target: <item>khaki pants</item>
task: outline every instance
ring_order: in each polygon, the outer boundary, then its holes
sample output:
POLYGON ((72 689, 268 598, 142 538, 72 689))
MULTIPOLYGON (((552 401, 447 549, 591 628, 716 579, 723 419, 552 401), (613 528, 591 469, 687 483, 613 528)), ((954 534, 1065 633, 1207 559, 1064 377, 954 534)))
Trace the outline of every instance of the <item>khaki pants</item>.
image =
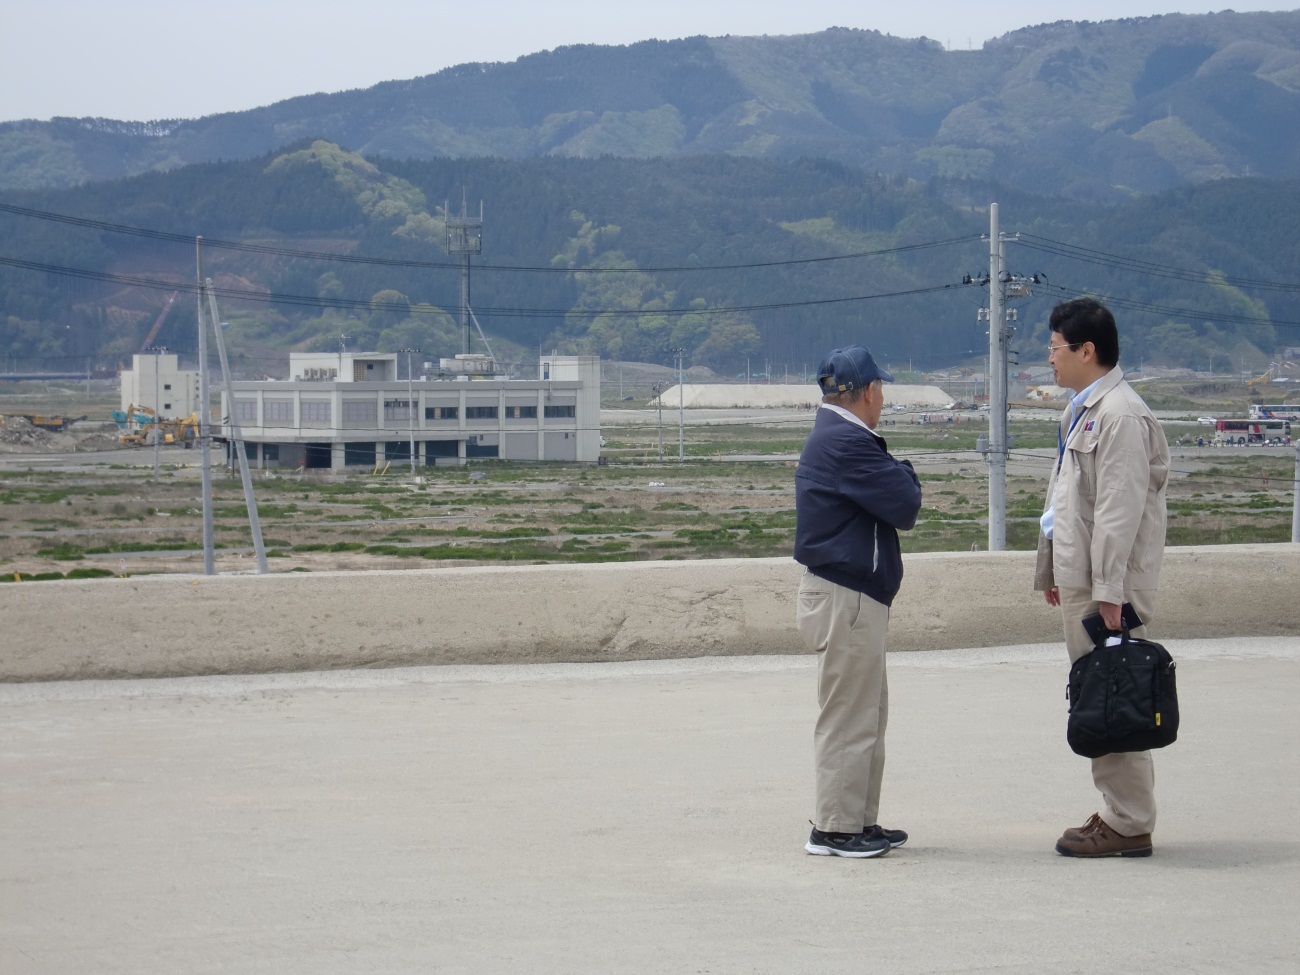
POLYGON ((818 695, 820 710, 814 733, 816 784, 815 826, 824 832, 855 833, 878 822, 880 790, 885 760, 885 736, 888 714, 888 693, 886 673, 886 636, 890 608, 866 596, 806 572, 801 580, 796 607, 796 625, 806 647, 819 654, 818 695))
MULTIPOLYGON (((1115 831, 1127 837, 1153 832, 1156 819, 1156 805, 1154 795, 1154 767, 1150 751, 1109 754, 1092 760, 1093 781, 1102 796, 1101 818, 1115 831)), ((1094 648, 1080 621, 1097 611, 1097 603, 1091 599, 1091 589, 1060 587, 1059 592, 1063 617, 1066 647, 1071 663, 1094 648)), ((1154 615, 1156 592, 1152 590, 1124 592, 1124 598, 1146 624, 1154 615)), ((1144 637, 1147 629, 1144 625, 1130 632, 1133 636, 1144 637)))

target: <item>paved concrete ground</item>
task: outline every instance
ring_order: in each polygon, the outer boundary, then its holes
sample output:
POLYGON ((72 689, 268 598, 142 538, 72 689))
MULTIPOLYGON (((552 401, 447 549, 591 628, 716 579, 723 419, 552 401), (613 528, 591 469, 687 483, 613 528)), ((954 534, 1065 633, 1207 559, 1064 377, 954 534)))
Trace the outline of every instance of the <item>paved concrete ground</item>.
POLYGON ((911 830, 912 842, 881 860, 854 861, 805 855, 815 674, 811 657, 715 658, 610 664, 467 667, 0 686, 0 970, 9 975, 87 973, 794 973, 1295 972, 1300 957, 1295 908, 1300 899, 1300 640, 1256 638, 1214 642, 1174 641, 1185 720, 1180 741, 1157 756, 1161 819, 1151 860, 1075 861, 1053 854, 1055 836, 1096 809, 1085 763, 1064 745, 1064 656, 1058 645, 891 655, 891 716, 884 824, 911 830))

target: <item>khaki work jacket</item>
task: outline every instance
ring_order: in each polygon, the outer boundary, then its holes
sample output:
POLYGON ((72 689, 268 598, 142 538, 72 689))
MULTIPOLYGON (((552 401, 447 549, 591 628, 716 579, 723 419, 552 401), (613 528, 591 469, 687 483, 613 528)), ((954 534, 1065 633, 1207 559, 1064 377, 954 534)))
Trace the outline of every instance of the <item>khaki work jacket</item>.
POLYGON ((1081 416, 1071 430, 1074 408, 1067 406, 1061 422, 1062 451, 1049 484, 1044 512, 1055 502, 1053 537, 1050 541, 1040 533, 1034 588, 1041 591, 1059 586, 1090 589, 1094 600, 1122 604, 1124 590, 1154 590, 1159 586, 1166 527, 1166 490, 1170 455, 1163 429, 1143 400, 1124 379, 1122 370, 1116 367, 1106 374, 1085 402, 1081 416))

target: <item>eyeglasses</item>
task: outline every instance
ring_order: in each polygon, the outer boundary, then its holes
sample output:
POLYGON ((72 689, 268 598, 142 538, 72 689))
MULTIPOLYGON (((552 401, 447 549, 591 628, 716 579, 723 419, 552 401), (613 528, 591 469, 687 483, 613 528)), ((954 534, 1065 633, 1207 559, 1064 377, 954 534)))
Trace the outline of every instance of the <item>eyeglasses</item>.
POLYGON ((1056 353, 1064 349, 1074 350, 1088 343, 1084 342, 1076 342, 1078 343, 1058 344, 1049 344, 1048 358, 1050 361, 1056 353))

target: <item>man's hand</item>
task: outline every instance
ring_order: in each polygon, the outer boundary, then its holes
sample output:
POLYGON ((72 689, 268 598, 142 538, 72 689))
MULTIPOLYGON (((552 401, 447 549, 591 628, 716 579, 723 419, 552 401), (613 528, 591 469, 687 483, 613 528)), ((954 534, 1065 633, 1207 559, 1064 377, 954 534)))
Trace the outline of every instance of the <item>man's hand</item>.
POLYGON ((1044 591, 1045 600, 1049 606, 1058 607, 1060 603, 1059 588, 1055 587, 1044 591))
POLYGON ((1121 604, 1106 602, 1098 602, 1098 610, 1108 630, 1115 631, 1119 631, 1122 629, 1121 620, 1121 604))

